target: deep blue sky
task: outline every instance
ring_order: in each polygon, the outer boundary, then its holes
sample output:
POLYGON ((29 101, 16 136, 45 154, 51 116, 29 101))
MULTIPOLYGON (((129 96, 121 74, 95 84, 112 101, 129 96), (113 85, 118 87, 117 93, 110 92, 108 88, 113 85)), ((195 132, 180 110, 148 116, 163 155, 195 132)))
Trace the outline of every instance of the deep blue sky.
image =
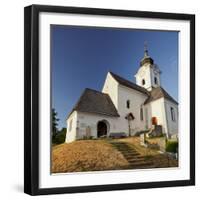
POLYGON ((66 127, 66 118, 81 94, 86 87, 98 90, 102 89, 105 78, 108 71, 111 71, 127 79, 135 82, 134 76, 139 67, 139 63, 144 54, 144 42, 147 41, 149 54, 154 60, 162 72, 161 77, 161 84, 164 89, 166 89, 171 96, 178 100, 178 32, 156 31, 149 31, 129 29, 97 28, 92 27, 57 26, 52 24, 51 31, 51 56, 52 78, 52 105, 58 113, 59 123, 59 128, 66 127))

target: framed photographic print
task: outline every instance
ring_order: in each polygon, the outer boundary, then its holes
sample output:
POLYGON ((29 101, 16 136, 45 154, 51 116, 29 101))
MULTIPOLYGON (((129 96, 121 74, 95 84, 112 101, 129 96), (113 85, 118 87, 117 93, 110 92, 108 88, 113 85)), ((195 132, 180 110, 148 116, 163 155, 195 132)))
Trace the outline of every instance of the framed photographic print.
POLYGON ((32 5, 25 8, 25 72, 24 165, 24 192, 33 195, 84 192, 132 189, 195 185, 195 15, 184 14, 149 12, 70 7, 36 5, 32 5))

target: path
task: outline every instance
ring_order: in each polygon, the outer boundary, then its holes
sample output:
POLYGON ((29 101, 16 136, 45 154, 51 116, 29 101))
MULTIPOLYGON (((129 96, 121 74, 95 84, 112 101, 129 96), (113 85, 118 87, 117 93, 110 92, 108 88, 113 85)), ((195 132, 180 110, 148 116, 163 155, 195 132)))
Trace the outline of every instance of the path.
POLYGON ((121 152, 125 159, 129 162, 130 166, 129 165, 130 169, 134 169, 149 168, 154 168, 153 163, 154 162, 149 161, 146 157, 139 154, 134 148, 129 146, 127 143, 123 142, 111 141, 113 142, 110 142, 114 147, 115 148, 120 152, 121 152))

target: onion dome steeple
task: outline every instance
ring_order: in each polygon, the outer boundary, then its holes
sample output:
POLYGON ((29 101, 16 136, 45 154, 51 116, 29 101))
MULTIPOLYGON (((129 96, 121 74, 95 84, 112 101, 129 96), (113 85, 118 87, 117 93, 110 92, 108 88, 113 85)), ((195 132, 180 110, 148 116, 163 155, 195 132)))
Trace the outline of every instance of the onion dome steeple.
POLYGON ((148 55, 147 44, 146 42, 144 45, 144 56, 140 62, 140 66, 142 66, 147 63, 152 64, 154 64, 154 62, 152 58, 148 55))

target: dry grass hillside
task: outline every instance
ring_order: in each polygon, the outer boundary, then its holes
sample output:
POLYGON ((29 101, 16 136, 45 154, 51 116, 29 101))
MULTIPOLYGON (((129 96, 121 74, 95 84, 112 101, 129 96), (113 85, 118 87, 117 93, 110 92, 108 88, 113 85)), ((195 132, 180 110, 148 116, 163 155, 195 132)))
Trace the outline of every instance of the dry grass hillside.
POLYGON ((58 145, 52 147, 52 173, 76 172, 91 171, 114 170, 127 169, 155 168, 172 167, 178 167, 178 161, 174 159, 170 158, 165 154, 161 154, 158 150, 146 148, 140 145, 140 141, 139 137, 129 137, 131 138, 117 139, 112 139, 90 140, 81 140, 73 142, 68 144, 66 143, 58 145), (118 143, 119 147, 117 148, 114 144, 118 143))
POLYGON ((52 152, 52 173, 65 172, 69 172, 90 171, 108 170, 117 169, 121 169, 128 165, 127 161, 120 152, 113 148, 112 145, 103 140, 81 140, 83 141, 78 141, 68 144, 64 144, 58 145, 53 147, 52 152))

